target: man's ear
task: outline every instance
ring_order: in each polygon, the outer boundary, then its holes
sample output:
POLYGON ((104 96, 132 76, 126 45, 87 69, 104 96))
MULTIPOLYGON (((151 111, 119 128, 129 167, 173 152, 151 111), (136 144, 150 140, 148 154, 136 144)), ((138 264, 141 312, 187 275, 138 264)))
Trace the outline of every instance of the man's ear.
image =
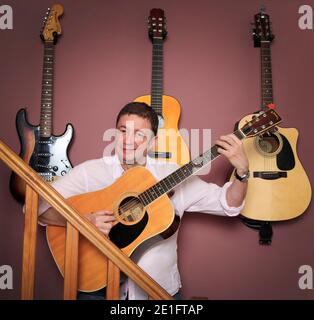
POLYGON ((148 148, 149 149, 151 149, 157 146, 158 136, 156 135, 152 137, 149 143, 148 148))

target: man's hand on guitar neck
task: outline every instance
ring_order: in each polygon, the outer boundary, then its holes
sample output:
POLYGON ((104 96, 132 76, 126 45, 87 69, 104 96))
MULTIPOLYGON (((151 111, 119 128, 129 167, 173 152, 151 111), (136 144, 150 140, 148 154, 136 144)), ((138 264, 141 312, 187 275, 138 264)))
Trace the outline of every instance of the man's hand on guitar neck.
POLYGON ((244 150, 242 141, 233 134, 227 134, 229 135, 224 135, 219 138, 216 143, 219 147, 218 152, 225 156, 229 161, 236 169, 238 174, 242 176, 248 172, 249 168, 249 163, 246 155, 244 150))

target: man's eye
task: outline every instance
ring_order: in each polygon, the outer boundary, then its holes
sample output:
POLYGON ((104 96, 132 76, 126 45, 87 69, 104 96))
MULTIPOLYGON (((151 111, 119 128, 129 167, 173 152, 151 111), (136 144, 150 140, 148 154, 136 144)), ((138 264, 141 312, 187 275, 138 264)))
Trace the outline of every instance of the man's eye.
POLYGON ((137 132, 136 135, 140 138, 144 138, 145 136, 146 135, 142 132, 137 132))

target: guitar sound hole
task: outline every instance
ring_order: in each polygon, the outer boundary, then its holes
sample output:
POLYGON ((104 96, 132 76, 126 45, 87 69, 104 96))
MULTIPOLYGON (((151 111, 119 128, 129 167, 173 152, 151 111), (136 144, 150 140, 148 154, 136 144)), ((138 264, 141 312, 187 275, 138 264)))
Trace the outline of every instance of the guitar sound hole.
POLYGON ((145 213, 144 206, 138 198, 134 196, 131 196, 124 198, 119 205, 118 210, 118 219, 121 223, 131 225, 129 224, 134 224, 141 220, 145 213))
POLYGON ((259 151, 263 154, 269 156, 277 155, 281 150, 282 148, 282 140, 279 135, 280 134, 274 133, 270 133, 270 135, 266 134, 263 135, 256 138, 256 146, 259 151))

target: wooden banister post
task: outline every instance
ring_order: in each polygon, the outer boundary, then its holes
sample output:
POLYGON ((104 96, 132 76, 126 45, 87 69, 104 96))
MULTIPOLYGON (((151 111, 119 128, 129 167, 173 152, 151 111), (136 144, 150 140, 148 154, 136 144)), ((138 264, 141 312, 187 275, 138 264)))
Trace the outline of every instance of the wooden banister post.
POLYGON ((25 215, 24 236, 23 248, 22 275, 22 281, 21 300, 28 300, 33 299, 34 295, 35 269, 36 253, 37 231, 38 209, 38 194, 32 189, 27 185, 26 186, 25 215))
MULTIPOLYGON (((23 260, 22 289, 22 299, 32 299, 34 294, 35 253, 36 246, 37 228, 38 195, 34 192, 36 192, 64 217, 72 225, 98 249, 130 278, 135 282, 154 299, 173 299, 165 289, 164 289, 138 266, 107 239, 103 235, 95 226, 82 217, 78 211, 69 205, 61 195, 48 184, 28 165, 4 143, 0 139, 0 159, 27 183, 26 194, 27 203, 26 208, 23 260)), ((113 279, 117 284, 117 274, 113 279)))
POLYGON ((64 283, 64 300, 76 300, 77 296, 77 292, 78 268, 78 252, 79 236, 79 232, 71 224, 67 222, 65 257, 64 283))
POLYGON ((120 298, 120 269, 110 260, 108 260, 108 279, 106 295, 107 300, 119 300, 120 298))

